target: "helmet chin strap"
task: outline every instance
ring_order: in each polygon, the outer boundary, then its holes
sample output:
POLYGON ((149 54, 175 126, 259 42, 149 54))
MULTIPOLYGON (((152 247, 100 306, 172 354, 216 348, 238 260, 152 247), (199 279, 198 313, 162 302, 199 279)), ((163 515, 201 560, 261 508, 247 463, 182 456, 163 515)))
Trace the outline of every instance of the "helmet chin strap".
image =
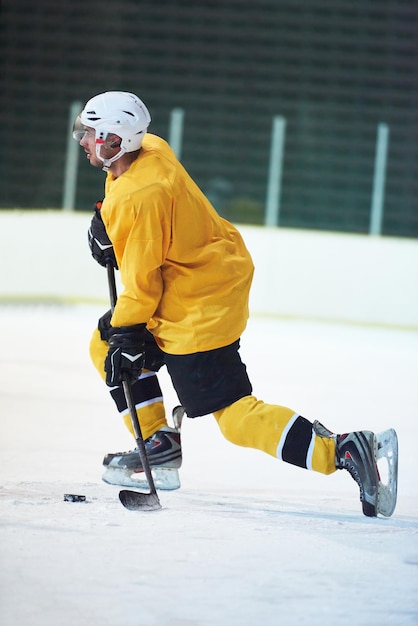
POLYGON ((103 164, 102 168, 105 172, 109 171, 111 164, 120 158, 124 154, 126 153, 126 149, 121 146, 118 153, 114 156, 108 159, 103 158, 100 153, 101 152, 101 148, 105 142, 102 140, 96 140, 96 156, 103 164))

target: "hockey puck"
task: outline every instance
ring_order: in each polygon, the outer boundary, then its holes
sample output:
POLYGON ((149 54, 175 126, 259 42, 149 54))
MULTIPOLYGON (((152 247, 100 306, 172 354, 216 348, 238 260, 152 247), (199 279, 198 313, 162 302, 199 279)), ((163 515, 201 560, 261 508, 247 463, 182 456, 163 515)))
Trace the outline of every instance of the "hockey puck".
POLYGON ((86 500, 86 496, 84 495, 68 494, 64 494, 64 501, 69 502, 85 502, 86 500))

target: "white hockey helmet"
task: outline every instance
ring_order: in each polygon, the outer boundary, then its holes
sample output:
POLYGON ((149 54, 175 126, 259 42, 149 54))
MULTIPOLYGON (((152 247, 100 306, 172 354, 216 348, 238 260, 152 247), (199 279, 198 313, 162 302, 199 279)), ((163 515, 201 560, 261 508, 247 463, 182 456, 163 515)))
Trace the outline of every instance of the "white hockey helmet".
POLYGON ((111 163, 121 157, 123 153, 137 151, 141 146, 143 138, 151 121, 149 111, 143 102, 133 93, 117 91, 110 91, 95 96, 89 100, 75 122, 73 133, 74 138, 79 141, 82 128, 87 126, 95 129, 96 155, 103 163, 106 169, 111 163), (121 138, 120 151, 110 159, 103 159, 100 153, 101 147, 109 134, 116 134, 121 138))

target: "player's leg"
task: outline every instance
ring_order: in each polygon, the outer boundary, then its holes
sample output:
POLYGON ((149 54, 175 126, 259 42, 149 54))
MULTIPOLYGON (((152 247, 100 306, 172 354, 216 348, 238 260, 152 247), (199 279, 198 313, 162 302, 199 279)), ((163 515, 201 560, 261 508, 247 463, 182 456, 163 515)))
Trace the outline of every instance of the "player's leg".
MULTIPOLYGON (((139 379, 132 384, 132 392, 144 440, 148 438, 158 430, 167 425, 162 393, 155 370, 144 370, 139 379)), ((104 362, 108 348, 107 342, 102 340, 98 329, 96 329, 93 334, 90 344, 90 355, 94 365, 103 379, 105 380, 104 362)), ((110 393, 116 405, 118 411, 132 435, 134 436, 133 430, 125 397, 122 386, 118 386, 113 388, 109 388, 110 393)), ((145 364, 147 364, 147 357, 145 364)))
POLYGON ((231 442, 241 446, 256 448, 293 465, 331 475, 336 469, 346 469, 359 486, 363 512, 367 516, 375 516, 379 513, 388 517, 393 513, 396 503, 397 477, 397 446, 396 433, 391 430, 376 436, 372 431, 359 431, 336 435, 317 421, 312 423, 288 408, 264 403, 251 395, 243 398, 222 410, 216 411, 214 415, 224 436, 231 442), (377 463, 379 456, 389 458, 389 477, 386 484, 381 484, 377 463))
POLYGON ((228 440, 237 445, 258 449, 274 457, 294 465, 326 474, 332 473, 336 470, 335 459, 335 441, 331 438, 318 437, 313 428, 313 424, 290 408, 278 405, 267 404, 251 395, 242 398, 229 406, 215 412, 214 415, 223 434, 228 440))
POLYGON ((234 444, 258 449, 287 462, 328 474, 335 471, 335 442, 332 438, 324 439, 316 436, 312 423, 289 408, 267 404, 255 398, 252 394, 252 387, 239 353, 239 340, 230 345, 210 351, 185 355, 166 355, 167 367, 181 403, 189 417, 193 417, 213 413, 224 436, 234 444))
MULTIPOLYGON (((164 356, 155 343, 152 335, 148 332, 145 344, 145 366, 153 369, 145 369, 139 378, 132 385, 132 393, 147 453, 151 467, 155 468, 154 477, 156 487, 164 489, 177 489, 180 485, 178 470, 182 462, 182 456, 180 432, 178 428, 174 428, 168 425, 165 412, 162 393, 155 370, 159 369, 164 363, 164 356)), ((138 451, 134 449, 126 452, 119 452, 106 454, 103 461, 105 469, 103 481, 113 484, 140 487, 143 476, 143 470, 138 451)), ((95 330, 90 345, 90 352, 92 360, 103 379, 105 379, 104 360, 107 353, 107 342, 102 339, 99 330, 95 330)), ((125 395, 121 386, 110 388, 110 392, 118 410, 131 434, 134 435, 125 395)))
POLYGON ((258 449, 288 463, 325 474, 331 474, 337 469, 347 469, 358 485, 365 515, 373 516, 379 513, 390 515, 396 501, 397 448, 394 436, 380 439, 370 431, 335 435, 316 421, 311 422, 290 408, 265 403, 252 396, 252 388, 239 354, 239 341, 229 346, 208 352, 182 356, 167 355, 166 362, 179 398, 189 417, 213 413, 224 436, 234 444, 258 449), (382 455, 389 460, 390 474, 389 483, 385 489, 380 482, 377 465, 379 445, 382 455), (379 504, 379 498, 387 500, 385 505, 379 504))

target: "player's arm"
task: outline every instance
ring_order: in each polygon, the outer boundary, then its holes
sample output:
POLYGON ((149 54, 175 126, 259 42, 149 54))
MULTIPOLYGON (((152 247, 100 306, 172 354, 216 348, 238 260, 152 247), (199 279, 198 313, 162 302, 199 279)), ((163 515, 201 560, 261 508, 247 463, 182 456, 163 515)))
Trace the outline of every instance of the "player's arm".
POLYGON ((171 198, 156 184, 136 198, 130 198, 122 207, 119 203, 117 211, 109 211, 109 205, 106 206, 106 211, 103 216, 107 231, 114 244, 121 274, 123 289, 118 298, 112 319, 112 326, 126 326, 140 322, 148 322, 154 315, 160 304, 164 289, 162 270, 170 243, 171 231, 171 198))
POLYGON ((102 219, 100 211, 102 202, 99 201, 94 204, 94 212, 88 232, 88 241, 91 253, 93 257, 98 263, 104 267, 110 262, 115 269, 118 269, 118 265, 116 259, 112 243, 107 234, 105 226, 102 219))

